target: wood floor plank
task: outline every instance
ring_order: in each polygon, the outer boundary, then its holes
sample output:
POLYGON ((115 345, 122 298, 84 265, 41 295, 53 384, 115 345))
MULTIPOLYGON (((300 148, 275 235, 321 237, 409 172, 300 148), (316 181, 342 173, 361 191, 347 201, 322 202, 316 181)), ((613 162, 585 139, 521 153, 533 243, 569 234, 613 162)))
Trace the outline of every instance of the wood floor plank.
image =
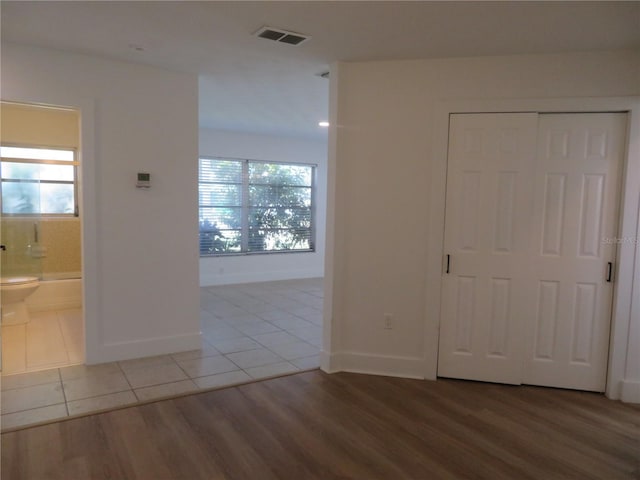
POLYGON ((65 471, 70 478, 101 478, 109 475, 113 478, 121 478, 125 475, 124 471, 120 468, 120 464, 109 445, 109 440, 102 426, 101 417, 97 416, 88 416, 73 422, 60 422, 60 438, 64 457, 65 471))
POLYGON ((101 417, 101 424, 108 441, 108 448, 119 461, 123 474, 123 478, 139 479, 154 478, 171 478, 171 468, 156 447, 155 439, 152 437, 141 413, 141 409, 122 409, 101 417))
POLYGON ((199 441, 204 445, 228 478, 248 478, 259 473, 260 477, 269 480, 278 478, 271 472, 268 460, 260 456, 252 442, 243 437, 236 429, 232 421, 219 406, 217 397, 226 395, 227 390, 222 390, 213 395, 209 394, 193 396, 187 399, 181 407, 181 412, 188 424, 195 432, 199 441))
POLYGON ((183 421, 174 421, 182 415, 174 402, 160 402, 148 408, 141 408, 140 412, 143 418, 150 437, 153 441, 154 446, 170 468, 172 478, 208 478, 212 480, 228 478, 199 442, 193 430, 183 421), (182 448, 174 448, 177 441, 181 444, 182 448))
MULTIPOLYGON (((493 396, 510 412, 509 418, 513 423, 517 422, 516 428, 520 425, 541 436, 547 436, 552 439, 551 445, 558 443, 561 451, 567 447, 584 455, 589 463, 593 457, 614 469, 633 461, 640 450, 638 444, 634 449, 634 438, 637 438, 637 428, 629 424, 621 426, 619 421, 613 418, 616 409, 610 409, 612 421, 606 422, 607 415, 598 414, 592 417, 580 404, 580 396, 573 394, 571 404, 559 415, 558 411, 563 409, 563 405, 553 404, 546 408, 541 408, 532 400, 538 398, 535 391, 529 391, 527 400, 523 400, 514 396, 506 398, 497 392, 487 394, 493 396), (587 414, 586 420, 583 414, 587 414)), ((583 395, 598 397, 592 393, 583 395)))
MULTIPOLYGON (((421 388, 415 392, 406 392, 402 402, 394 402, 393 396, 395 394, 391 384, 389 389, 379 389, 383 392, 389 392, 385 398, 383 393, 377 393, 378 397, 383 396, 383 405, 389 405, 399 414, 388 418, 388 422, 397 426, 407 422, 411 423, 411 419, 416 417, 422 419, 419 425, 422 432, 418 432, 418 436, 432 438, 439 460, 455 470, 457 478, 473 478, 479 474, 483 478, 541 478, 536 475, 535 462, 527 461, 528 452, 519 452, 515 455, 502 445, 492 441, 485 432, 477 433, 470 428, 469 421, 471 413, 476 407, 475 403, 467 402, 463 405, 457 405, 446 397, 432 396, 430 391, 421 388), (466 458, 466 462, 460 462, 459 458, 466 458)), ((350 384, 359 386, 363 383, 362 379, 351 379, 350 384)), ((410 380, 406 385, 415 385, 410 380)), ((434 446, 430 446, 428 451, 433 451, 434 446)))
MULTIPOLYGON (((323 437, 330 440, 329 445, 339 452, 343 452, 354 465, 365 466, 368 470, 353 478, 373 478, 377 475, 384 475, 384 478, 411 478, 408 472, 419 461, 421 454, 414 458, 409 450, 398 450, 398 442, 389 442, 387 432, 382 433, 370 418, 364 418, 362 409, 354 413, 350 406, 334 401, 327 391, 316 391, 305 389, 306 385, 280 382, 267 384, 278 397, 287 399, 289 410, 292 414, 305 415, 302 425, 307 425, 323 437), (377 458, 377 463, 372 471, 369 458, 377 458), (362 442, 361 438, 370 438, 370 442, 362 442), (280 385, 284 389, 281 394, 277 389, 280 385), (326 422, 325 418, 332 418, 336 421, 326 422), (353 421, 360 415, 360 421, 353 421)), ((441 468, 441 478, 453 478, 441 468)))
POLYGON ((368 478, 372 474, 369 462, 360 462, 353 456, 350 442, 344 438, 337 436, 325 420, 330 413, 324 410, 313 408, 307 401, 302 408, 296 406, 300 401, 300 397, 292 395, 277 382, 264 383, 248 385, 242 388, 243 394, 263 407, 262 411, 277 430, 278 436, 290 436, 300 452, 312 464, 319 478, 342 478, 344 472, 348 472, 347 478, 368 478), (270 401, 277 394, 278 402, 270 401), (275 391, 268 387, 275 387, 275 391))
POLYGON ((62 449, 60 443, 60 424, 54 424, 41 432, 31 431, 27 431, 25 442, 29 447, 27 450, 26 461, 20 470, 26 472, 27 478, 61 478, 63 471, 63 458, 62 449), (41 457, 46 457, 51 460, 47 462, 40 462, 41 457))
MULTIPOLYGON (((508 414, 508 409, 497 409, 491 402, 489 398, 484 395, 475 402, 476 406, 482 406, 474 414, 464 419, 465 426, 474 432, 486 442, 501 449, 496 449, 496 453, 508 450, 513 454, 526 457, 529 467, 533 468, 536 464, 544 463, 546 469, 549 469, 560 475, 569 477, 575 471, 582 478, 590 478, 590 472, 581 462, 577 462, 572 466, 567 466, 565 457, 566 451, 562 454, 553 448, 549 448, 549 441, 533 441, 525 434, 529 431, 521 431, 517 435, 507 422, 508 414), (499 412, 496 417, 488 418, 495 411, 499 412)), ((485 388, 481 384, 469 382, 461 382, 454 391, 446 392, 446 398, 454 399, 461 403, 467 403, 477 391, 478 387, 485 388)), ((506 389, 507 396, 514 387, 512 387, 506 389)), ((522 415, 517 421, 523 421, 522 415)), ((571 450, 571 455, 578 455, 571 450)), ((538 438, 543 439, 544 435, 538 438)))
MULTIPOLYGON (((334 382, 326 383, 319 378, 318 392, 326 391, 330 395, 327 399, 331 404, 339 397, 350 399, 345 407, 350 409, 345 413, 349 417, 360 418, 368 424, 369 434, 374 440, 381 455, 389 455, 401 466, 409 479, 427 475, 437 478, 458 478, 470 471, 460 463, 444 461, 454 450, 455 441, 432 430, 430 426, 416 419, 413 415, 406 416, 394 414, 393 410, 405 402, 398 402, 396 398, 377 409, 377 395, 384 394, 378 391, 373 397, 368 394, 360 395, 350 382, 333 385, 334 382), (392 423, 396 433, 390 442, 388 427, 392 423), (367 409, 359 408, 361 404, 367 404, 367 409)), ((370 377, 364 377, 360 380, 365 380, 370 377)))
MULTIPOLYGON (((276 477, 281 478, 288 475, 292 478, 327 478, 325 471, 317 466, 313 460, 314 452, 300 449, 293 439, 296 431, 290 430, 283 431, 278 424, 274 423, 273 418, 278 416, 274 409, 268 409, 268 404, 264 404, 247 394, 247 388, 239 389, 226 391, 227 396, 217 398, 226 414, 232 421, 238 431, 246 439, 252 441, 255 446, 257 453, 266 458, 271 458, 270 467, 276 477)), ((280 410, 280 405, 274 404, 275 408, 280 410)), ((256 389, 250 386, 249 389, 256 389)))
POLYGON ((171 480, 246 480, 321 480, 534 479, 579 479, 640 480, 640 407, 609 400, 598 394, 525 386, 519 387, 454 380, 425 381, 344 373, 330 375, 314 371, 219 390, 191 395, 2 434, 1 470, 3 479, 19 480, 66 479, 171 480))
MULTIPOLYGON (((407 478, 407 470, 412 459, 399 449, 395 442, 390 442, 387 434, 377 424, 377 419, 365 414, 365 411, 348 402, 342 404, 335 401, 337 396, 326 388, 322 391, 328 396, 324 398, 316 398, 320 392, 310 391, 311 395, 306 395, 304 408, 311 408, 323 414, 317 418, 333 418, 333 422, 327 422, 324 426, 327 436, 342 444, 341 448, 349 452, 349 456, 354 459, 356 463, 367 464, 370 458, 377 458, 377 474, 381 474, 388 478, 407 478), (361 442, 362 438, 367 438, 368 442, 361 442)), ((295 395, 295 387, 288 389, 290 395, 295 395)))

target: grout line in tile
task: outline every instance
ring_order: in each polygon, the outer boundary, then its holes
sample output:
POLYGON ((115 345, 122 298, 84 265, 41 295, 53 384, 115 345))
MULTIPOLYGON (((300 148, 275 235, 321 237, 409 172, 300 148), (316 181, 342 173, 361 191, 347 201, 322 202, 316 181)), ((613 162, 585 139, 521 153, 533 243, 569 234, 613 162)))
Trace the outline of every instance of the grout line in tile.
MULTIPOLYGON (((239 369, 244 371, 245 370, 241 367, 235 362, 230 358, 227 357, 227 354, 223 354, 224 357, 229 361, 235 365, 239 369)), ((236 352, 231 352, 234 353, 238 353, 236 352)))
POLYGON ((116 362, 116 363, 119 369, 126 381, 130 391, 131 391, 138 402, 141 401, 131 384, 119 361, 116 362))
MULTIPOLYGON (((122 373, 129 388, 128 390, 131 391, 139 404, 149 403, 158 400, 145 401, 141 400, 136 393, 121 365, 120 362, 116 362, 119 370, 122 373)), ((60 383, 63 393, 64 402, 67 413, 67 416, 70 416, 68 402, 64 390, 60 368, 56 367, 60 383)), ((279 327, 276 325, 266 320, 262 319, 261 320, 270 324, 279 329, 279 331, 285 332, 305 342, 309 343, 308 339, 303 339, 292 333, 288 329, 279 327)), ((250 376, 246 369, 242 368, 225 354, 219 351, 219 354, 232 363, 238 368, 238 371, 241 371, 246 375, 250 376)), ((253 295, 245 293, 243 297, 253 299, 257 298, 261 299, 265 292, 261 291, 253 295)), ((171 359, 186 376, 188 380, 194 381, 195 378, 190 377, 184 369, 179 364, 173 357, 171 359)), ((263 348, 269 351, 282 359, 283 362, 291 363, 291 362, 300 359, 297 359, 290 361, 283 358, 276 352, 275 352, 266 346, 262 345, 263 348)), ((199 389, 190 393, 193 393, 229 387, 235 384, 231 384, 229 385, 220 386, 213 389, 199 389)), ((255 315, 255 314, 241 307, 242 303, 241 299, 236 301, 241 304, 237 307, 248 315, 255 315)), ((312 305, 308 305, 303 302, 298 302, 300 305, 294 308, 308 308, 306 307, 316 308, 312 305)), ((313 325, 317 326, 316 324, 307 320, 303 317, 287 312, 286 308, 281 309, 291 315, 292 315, 307 321, 313 325)), ((300 369, 296 372, 292 372, 284 375, 288 375, 294 373, 298 373, 317 368, 317 367, 309 369, 300 369)), ((303 288, 288 287, 292 290, 295 290, 307 293, 303 288)), ((56 315, 58 327, 61 329, 58 312, 56 310, 56 315)), ((224 321, 231 317, 223 316, 225 315, 220 316, 214 315, 224 321)), ((99 411, 95 411, 80 415, 75 416, 84 416, 97 413, 99 411)), ((279 295, 279 291, 271 291, 271 295, 279 295)), ((28 369, 22 372, 14 372, 17 373, 31 373, 28 369)), ((268 377, 263 379, 253 380, 254 381, 262 381, 272 377, 268 377)), ((165 385, 174 382, 165 382, 157 385, 165 385)), ((68 358, 68 349, 65 342, 66 353, 68 358)), ((248 335, 243 333, 243 337, 252 338, 248 335)), ((203 339, 207 346, 211 343, 203 339)), ((26 344, 25 346, 25 366, 26 364, 26 344)), ((105 411, 114 410, 114 408, 103 410, 105 411)), ((231 299, 225 299, 231 303, 233 303, 231 299)), ((275 377, 284 376, 282 375, 275 375, 275 377)), ((244 384, 248 382, 240 382, 244 384)), ((96 397, 88 397, 92 399, 96 397)), ((183 396, 182 394, 176 396, 183 396)), ((63 342, 64 340, 64 334, 63 336, 63 342)), ((310 357, 315 355, 309 355, 310 357)), ((300 358, 306 358, 305 356, 300 358)), ((250 368, 256 368, 255 366, 250 368)), ((125 406, 121 408, 127 408, 125 406)))
POLYGON ((57 309, 56 312, 56 322, 58 326, 64 347, 66 356, 67 358, 67 363, 71 364, 70 363, 71 361, 69 353, 69 346, 67 345, 67 341, 64 334, 61 323, 61 317, 60 313, 57 309))
MULTIPOLYGON (((37 407, 30 408, 13 412, 2 414, 3 417, 5 415, 20 414, 31 411, 54 406, 66 404, 66 402, 59 402, 61 403, 56 403, 48 405, 37 407)), ((32 424, 26 424, 22 426, 20 427, 22 428, 32 427, 32 424)), ((57 419, 53 419, 53 421, 57 421, 65 418, 67 417, 58 417, 57 419)), ((5 433, 4 429, 0 433, 5 433)), ((67 410, 67 414, 68 416, 68 412, 67 410)))
MULTIPOLYGON (((179 363, 172 357, 171 357, 173 361, 177 366, 185 375, 187 378, 189 380, 193 381, 193 379, 179 363)), ((175 383, 173 382, 168 382, 161 384, 162 385, 169 383, 175 383)), ((207 358, 205 357, 200 357, 203 358, 207 358)))
MULTIPOLYGON (((30 367, 28 364, 27 348, 29 341, 26 325, 21 325, 24 331, 23 358, 24 369, 15 371, 7 372, 3 370, 3 376, 19 374, 25 374, 38 372, 46 370, 51 370, 55 368, 77 365, 79 363, 71 363, 68 345, 62 330, 62 326, 60 320, 61 316, 60 312, 66 309, 52 309, 54 310, 46 311, 55 317, 55 321, 62 339, 64 347, 64 351, 66 358, 66 362, 60 362, 44 365, 39 365, 36 367, 30 367)), ((15 346, 11 345, 11 349, 15 348, 15 346)))
POLYGON ((302 369, 295 371, 257 379, 250 377, 250 380, 235 382, 225 385, 202 389, 196 391, 188 392, 157 398, 146 400, 139 400, 135 403, 123 405, 70 415, 63 417, 23 425, 0 430, 2 434, 31 428, 75 419, 129 408, 188 396, 190 395, 199 394, 232 388, 254 383, 261 382, 287 376, 303 373, 319 369, 317 366, 312 368, 302 369))
POLYGON ((64 401, 65 409, 67 413, 67 417, 68 416, 70 412, 69 411, 68 403, 65 390, 61 372, 59 367, 58 369, 57 367, 57 371, 61 389, 62 391, 64 401))

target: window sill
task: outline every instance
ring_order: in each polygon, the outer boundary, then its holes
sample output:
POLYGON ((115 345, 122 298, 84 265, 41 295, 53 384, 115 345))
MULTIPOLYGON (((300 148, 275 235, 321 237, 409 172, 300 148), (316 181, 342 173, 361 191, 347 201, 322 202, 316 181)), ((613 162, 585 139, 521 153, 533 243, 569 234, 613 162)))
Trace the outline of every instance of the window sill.
POLYGON ((282 254, 311 253, 316 253, 315 249, 308 249, 304 250, 291 250, 271 251, 249 252, 226 253, 210 254, 200 254, 200 258, 218 258, 231 257, 252 256, 273 255, 282 254))

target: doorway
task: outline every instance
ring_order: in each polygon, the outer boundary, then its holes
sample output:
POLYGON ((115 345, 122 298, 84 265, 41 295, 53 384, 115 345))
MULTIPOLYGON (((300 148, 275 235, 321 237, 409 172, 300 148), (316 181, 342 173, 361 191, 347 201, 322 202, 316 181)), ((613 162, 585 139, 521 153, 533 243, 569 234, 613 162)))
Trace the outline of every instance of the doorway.
POLYGON ((451 115, 447 180, 445 239, 446 266, 443 280, 441 325, 438 365, 439 376, 518 384, 522 383, 599 391, 605 390, 616 246, 616 239, 620 181, 623 161, 626 114, 461 114, 451 115))
POLYGON ((81 224, 79 204, 79 114, 77 110, 59 107, 48 107, 2 101, 2 156, 1 171, 2 227, 0 231, 3 246, 1 267, 3 283, 2 308, 2 372, 4 376, 84 363, 84 326, 82 304, 82 272, 81 224), (28 287, 28 295, 14 301, 14 290, 28 287), (18 316, 15 312, 21 309, 23 313, 18 316))

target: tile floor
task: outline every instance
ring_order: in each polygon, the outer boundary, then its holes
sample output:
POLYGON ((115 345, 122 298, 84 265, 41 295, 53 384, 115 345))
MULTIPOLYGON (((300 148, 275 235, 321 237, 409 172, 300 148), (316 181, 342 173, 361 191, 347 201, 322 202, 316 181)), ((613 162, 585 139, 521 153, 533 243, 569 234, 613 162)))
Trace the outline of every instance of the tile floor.
POLYGON ((1 420, 3 430, 68 416, 82 414, 204 389, 219 387, 318 367, 321 336, 323 287, 321 279, 299 280, 201 288, 201 313, 203 344, 200 350, 91 366, 76 365, 2 377, 1 420))
POLYGON ((83 362, 83 344, 84 338, 83 331, 82 312, 81 308, 30 313, 31 321, 24 325, 10 325, 2 326, 2 374, 7 375, 30 372, 76 364, 83 362))

